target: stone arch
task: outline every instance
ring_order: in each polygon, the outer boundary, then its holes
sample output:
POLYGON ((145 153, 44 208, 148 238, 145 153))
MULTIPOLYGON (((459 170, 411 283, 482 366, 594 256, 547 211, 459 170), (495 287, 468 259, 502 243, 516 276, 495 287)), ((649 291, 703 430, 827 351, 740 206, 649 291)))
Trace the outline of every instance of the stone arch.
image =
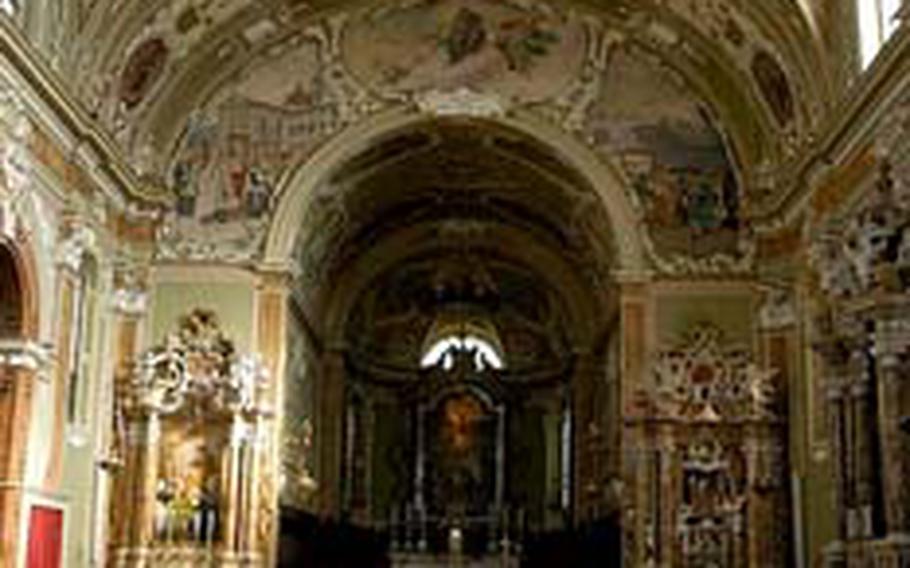
MULTIPOLYGON (((294 249, 308 211, 323 186, 338 167, 387 136, 428 122, 434 117, 404 108, 397 108, 360 121, 335 137, 309 159, 287 174, 283 180, 275 214, 266 239, 263 259, 266 266, 282 267, 287 265, 294 253, 294 249)), ((608 218, 616 271, 642 273, 648 270, 641 229, 620 174, 607 164, 580 140, 556 126, 521 111, 502 116, 484 117, 484 121, 520 134, 540 145, 584 178, 593 189, 608 218)))

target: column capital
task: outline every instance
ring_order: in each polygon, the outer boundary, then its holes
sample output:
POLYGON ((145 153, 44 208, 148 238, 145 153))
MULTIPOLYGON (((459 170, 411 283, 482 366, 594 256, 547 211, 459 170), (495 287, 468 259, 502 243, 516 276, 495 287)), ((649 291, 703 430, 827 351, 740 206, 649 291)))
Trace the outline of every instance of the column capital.
POLYGON ((886 368, 897 367, 906 363, 907 356, 910 355, 910 321, 903 318, 889 318, 876 320, 874 339, 875 350, 881 365, 886 368))
POLYGON ((51 359, 51 350, 49 346, 40 344, 36 342, 28 340, 0 340, 0 367, 9 367, 37 371, 49 363, 51 359))
POLYGON ((285 288, 290 289, 293 282, 300 274, 300 270, 295 262, 289 260, 285 262, 265 262, 257 265, 256 270, 259 280, 259 288, 285 288))

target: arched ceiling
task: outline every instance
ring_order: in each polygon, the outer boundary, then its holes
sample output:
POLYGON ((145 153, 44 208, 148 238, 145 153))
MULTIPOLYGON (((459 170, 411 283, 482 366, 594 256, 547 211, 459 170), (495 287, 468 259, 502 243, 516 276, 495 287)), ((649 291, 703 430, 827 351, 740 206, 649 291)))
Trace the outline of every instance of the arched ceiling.
MULTIPOLYGON (((67 4, 70 43, 60 67, 85 103, 114 133, 144 172, 165 180, 168 163, 190 116, 217 98, 244 92, 242 77, 255 75, 261 67, 290 65, 279 56, 310 40, 318 44, 314 62, 299 61, 281 71, 286 75, 296 69, 305 77, 315 67, 329 67, 336 82, 333 97, 346 90, 350 105, 365 104, 362 81, 350 82, 347 72, 360 80, 348 50, 370 46, 346 40, 347 36, 376 31, 363 23, 431 1, 370 2, 362 0, 87 0, 67 4)), ((812 7, 789 0, 750 2, 727 0, 612 1, 531 2, 515 0, 491 11, 524 10, 537 17, 551 17, 565 24, 559 32, 571 34, 576 25, 587 44, 579 55, 596 68, 613 45, 630 44, 680 75, 712 111, 734 147, 745 176, 757 175, 756 168, 787 159, 812 132, 830 97, 825 66, 810 16, 812 7)), ((515 66, 524 54, 513 49, 515 41, 499 50, 515 66)), ((578 66, 566 80, 584 79, 591 67, 578 66)), ((547 49, 547 37, 538 35, 529 49, 547 49)), ((303 103, 314 91, 297 92, 303 103)), ((365 86, 375 96, 375 84, 365 86)))
POLYGON ((609 318, 611 243, 608 223, 583 224, 580 220, 598 214, 587 183, 550 154, 513 132, 477 120, 451 119, 427 123, 389 137, 341 166, 326 184, 332 188, 311 210, 296 246, 301 279, 294 297, 319 336, 343 334, 356 304, 365 296, 385 287, 376 283, 416 269, 422 289, 409 291, 397 286, 401 301, 418 310, 424 328, 434 323, 428 314, 444 311, 446 303, 465 304, 459 294, 475 295, 473 281, 480 275, 490 273, 489 294, 474 307, 494 310, 487 315, 495 318, 501 303, 518 306, 522 301, 511 282, 520 273, 558 298, 582 335, 604 324, 600 317, 609 318), (485 304, 496 296, 495 306, 485 304))

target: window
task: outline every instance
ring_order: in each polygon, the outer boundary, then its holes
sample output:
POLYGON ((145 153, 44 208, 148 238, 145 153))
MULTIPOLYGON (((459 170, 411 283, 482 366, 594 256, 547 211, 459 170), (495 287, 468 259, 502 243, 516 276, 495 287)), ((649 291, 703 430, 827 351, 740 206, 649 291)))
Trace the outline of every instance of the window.
POLYGON ((474 335, 461 336, 451 335, 443 338, 434 343, 426 352, 421 361, 421 367, 427 368, 442 364, 443 369, 450 370, 455 362, 454 353, 474 351, 474 364, 476 370, 482 371, 489 367, 496 369, 504 369, 503 359, 491 343, 484 339, 474 335))
POLYGON ((867 68, 874 59, 882 46, 891 36, 899 24, 898 16, 901 6, 902 0, 856 0, 858 13, 860 45, 863 68, 867 68))
POLYGON ((18 2, 15 0, 0 0, 0 10, 11 16, 18 12, 20 2, 18 2))

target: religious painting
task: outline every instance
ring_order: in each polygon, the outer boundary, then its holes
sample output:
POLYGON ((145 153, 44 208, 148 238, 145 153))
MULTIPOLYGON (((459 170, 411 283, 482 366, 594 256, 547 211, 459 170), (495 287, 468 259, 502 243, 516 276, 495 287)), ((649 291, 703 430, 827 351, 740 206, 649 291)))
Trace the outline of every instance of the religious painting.
POLYGON ((678 75, 631 51, 621 50, 614 54, 605 73, 603 94, 589 111, 586 135, 604 155, 619 159, 627 175, 656 249, 661 256, 709 257, 718 254, 732 255, 737 252, 741 225, 740 192, 730 154, 719 131, 715 128, 707 106, 692 94, 678 75))
POLYGON ((427 471, 430 506, 433 513, 449 518, 461 518, 466 516, 487 514, 490 507, 495 501, 496 466, 495 462, 496 442, 496 418, 474 394, 462 393, 445 398, 431 413, 427 471))
POLYGON ((203 254, 225 259, 233 257, 248 258, 257 252, 275 204, 276 183, 287 168, 305 158, 335 125, 335 106, 327 102, 322 80, 321 49, 317 42, 302 41, 282 51, 270 53, 268 65, 252 64, 253 72, 243 74, 218 93, 207 106, 189 117, 169 172, 169 185, 176 199, 170 219, 173 229, 169 245, 186 256, 203 254))
POLYGON ((223 450, 227 443, 224 436, 213 436, 208 424, 197 419, 167 424, 164 429, 161 447, 159 474, 156 484, 154 521, 156 541, 166 543, 188 542, 211 543, 218 539, 222 491, 220 473, 223 450))
POLYGON ((577 21, 550 8, 524 2, 481 0, 425 0, 382 6, 366 12, 349 26, 344 36, 343 47, 346 63, 352 72, 361 82, 382 95, 399 95, 431 90, 450 92, 466 89, 517 102, 537 102, 555 96, 570 82, 582 65, 586 41, 584 29, 577 21))
POLYGON ((123 104, 129 109, 139 104, 155 82, 161 75, 168 57, 168 48, 163 38, 156 37, 145 41, 135 48, 131 54, 121 75, 120 84, 120 98, 123 104))
POLYGON ((779 125, 785 126, 792 122, 794 117, 794 103, 790 86, 785 73, 775 58, 765 51, 758 51, 754 57, 751 66, 753 75, 763 96, 779 125))

